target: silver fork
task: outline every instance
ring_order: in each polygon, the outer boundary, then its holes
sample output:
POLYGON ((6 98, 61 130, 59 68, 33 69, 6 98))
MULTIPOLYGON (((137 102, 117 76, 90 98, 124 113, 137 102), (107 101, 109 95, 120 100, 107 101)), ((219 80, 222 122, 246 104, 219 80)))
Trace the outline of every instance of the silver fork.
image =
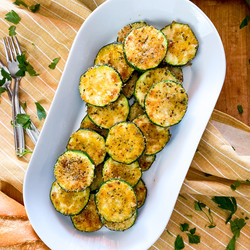
MULTIPOLYGON (((40 132, 36 127, 32 121, 31 124, 31 129, 26 129, 26 131, 28 135, 31 139, 34 144, 36 144, 37 141, 39 136, 40 132)), ((11 81, 7 80, 6 81, 1 87, 5 88, 7 90, 8 96, 12 104, 12 96, 11 81)), ((3 69, 4 67, 5 71, 9 73, 8 69, 6 67, 0 59, 0 71, 2 67, 3 69)), ((22 114, 26 114, 26 113, 22 107, 23 106, 20 106, 20 110, 22 114)))
POLYGON ((19 126, 15 127, 15 121, 17 114, 20 114, 19 97, 19 85, 21 78, 22 77, 16 76, 17 71, 19 70, 17 58, 17 55, 21 55, 21 49, 18 42, 16 37, 5 37, 7 38, 3 38, 4 45, 7 61, 9 71, 11 75, 14 80, 14 85, 12 99, 12 112, 14 128, 15 148, 16 152, 18 156, 23 156, 20 154, 24 153, 25 144, 24 137, 24 132, 23 128, 19 126))

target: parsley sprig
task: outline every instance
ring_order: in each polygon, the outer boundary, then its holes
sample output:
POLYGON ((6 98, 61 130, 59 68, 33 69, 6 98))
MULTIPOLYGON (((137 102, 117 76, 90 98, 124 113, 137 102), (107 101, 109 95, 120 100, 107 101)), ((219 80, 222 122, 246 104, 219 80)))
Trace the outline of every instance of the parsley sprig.
POLYGON ((16 31, 16 26, 13 25, 9 27, 9 36, 13 36, 16 35, 15 29, 16 31))
POLYGON ((243 20, 240 25, 240 29, 241 29, 246 26, 248 25, 250 17, 249 19, 249 16, 246 16, 243 20))
POLYGON ((37 76, 40 74, 37 74, 33 67, 26 59, 26 58, 25 54, 22 54, 17 56, 17 60, 19 63, 18 68, 19 66, 19 70, 16 74, 16 76, 25 76, 25 72, 28 72, 30 76, 37 76))
POLYGON ((213 217, 211 213, 211 209, 209 207, 208 209, 208 213, 207 213, 202 209, 206 207, 206 205, 205 204, 198 201, 195 201, 195 210, 200 211, 204 213, 208 219, 210 223, 208 226, 210 228, 214 228, 216 226, 213 221, 213 217))
POLYGON ((49 66, 47 66, 51 69, 55 69, 56 66, 60 59, 61 58, 57 58, 53 59, 53 60, 49 66))
POLYGON ((19 23, 21 19, 19 15, 13 10, 12 10, 6 14, 5 19, 10 22, 14 24, 18 24, 19 23))
POLYGON ((16 152, 17 155, 22 156, 23 156, 29 153, 33 153, 34 152, 26 149, 23 149, 23 152, 22 153, 16 152))
POLYGON ((40 4, 37 4, 29 6, 24 2, 20 0, 15 0, 17 1, 13 2, 13 4, 20 6, 22 5, 26 8, 33 12, 34 13, 39 10, 40 6, 40 4))
POLYGON ((41 121, 41 120, 46 118, 46 111, 45 110, 39 102, 35 102, 35 103, 37 110, 37 114, 40 121, 41 121))
POLYGON ((5 85, 6 80, 9 80, 10 82, 11 78, 11 77, 9 73, 3 68, 1 69, 1 73, 2 79, 0 81, 0 85, 1 87, 4 83, 5 85))
POLYGON ((183 238, 179 235, 177 235, 177 236, 174 243, 174 249, 176 250, 180 250, 184 248, 185 246, 184 245, 183 238))
POLYGON ((16 127, 16 126, 20 126, 24 128, 25 129, 31 129, 31 122, 30 115, 24 114, 17 114, 15 121, 15 124, 11 123, 12 125, 16 127), (19 125, 14 125, 17 124, 19 125))

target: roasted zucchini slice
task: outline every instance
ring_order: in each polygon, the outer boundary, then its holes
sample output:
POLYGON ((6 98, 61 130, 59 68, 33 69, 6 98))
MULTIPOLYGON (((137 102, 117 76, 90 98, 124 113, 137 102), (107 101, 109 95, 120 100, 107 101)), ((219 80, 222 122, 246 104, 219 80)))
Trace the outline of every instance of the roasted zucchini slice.
POLYGON ((156 159, 156 155, 146 155, 144 154, 139 160, 140 167, 142 171, 143 172, 148 170, 151 166, 155 160, 156 159))
POLYGON ((163 149, 169 140, 170 138, 169 128, 161 127, 154 124, 148 119, 147 115, 143 114, 145 115, 141 115, 132 121, 141 129, 146 139, 146 147, 145 154, 148 155, 156 154, 157 153, 163 149))
POLYGON ((102 184, 99 190, 96 194, 96 205, 99 213, 103 218, 109 222, 122 222, 132 217, 136 211, 137 207, 137 201, 135 193, 131 185, 122 180, 116 179, 106 181, 102 184))
POLYGON ((146 22, 142 21, 137 21, 139 22, 135 22, 127 25, 122 28, 118 33, 117 42, 122 43, 123 43, 123 42, 125 38, 130 32, 133 29, 140 28, 147 25, 146 22))
POLYGON ((98 126, 105 129, 108 129, 118 122, 126 121, 129 114, 130 106, 129 108, 129 103, 126 97, 122 94, 121 94, 119 98, 114 102, 104 107, 96 107, 92 105, 88 105, 87 110, 88 115, 92 122, 98 126))
POLYGON ((113 43, 105 46, 100 49, 95 59, 94 65, 102 65, 104 64, 109 65, 116 69, 119 73, 123 82, 125 82, 129 79, 132 74, 134 70, 131 66, 128 65, 124 57, 123 50, 123 44, 113 43))
POLYGON ((177 66, 181 66, 186 64, 195 57, 199 45, 198 41, 195 36, 189 25, 173 22, 171 24, 163 28, 162 31, 164 33, 168 40, 168 50, 165 58, 165 62, 171 65, 177 66))
POLYGON ((110 179, 115 179, 113 178, 121 179, 125 181, 131 185, 134 186, 137 184, 140 179, 142 174, 141 171, 139 163, 137 161, 129 165, 121 163, 115 161, 111 158, 110 158, 104 163, 103 172, 103 177, 104 181, 106 181, 110 179))
POLYGON ((143 71, 153 68, 157 67, 164 58, 166 54, 167 50, 168 43, 166 38, 164 34, 159 30, 151 26, 145 26, 140 28, 132 30, 125 39, 123 44, 123 48, 126 61, 127 59, 128 64, 135 68, 136 70, 143 71))
POLYGON ((142 179, 138 182, 138 183, 134 188, 135 193, 137 198, 137 208, 139 208, 143 206, 145 202, 147 194, 147 189, 145 184, 142 179))
POLYGON ((89 201, 87 205, 81 213, 77 215, 71 216, 71 219, 73 224, 76 229, 81 231, 88 232, 92 232, 100 230, 103 226, 103 224, 100 219, 99 216, 96 206, 95 201, 95 195, 91 193, 89 201))
POLYGON ((128 219, 123 222, 110 222, 106 221, 102 216, 101 219, 101 220, 104 225, 104 226, 110 230, 115 231, 124 231, 130 228, 134 225, 135 222, 137 217, 137 209, 136 211, 131 218, 128 219))
POLYGON ((136 71, 134 71, 130 79, 123 85, 122 92, 126 97, 126 98, 130 99, 133 95, 134 94, 135 84, 139 77, 139 73, 136 71))
MULTIPOLYGON (((169 70, 177 79, 180 84, 184 83, 183 82, 183 73, 181 67, 171 66, 166 66, 167 70, 168 68, 169 70)), ((170 78, 169 80, 171 80, 170 78)))
POLYGON ((81 122, 80 128, 84 129, 88 129, 93 130, 100 134, 101 135, 102 135, 105 139, 108 133, 108 131, 109 130, 105 129, 100 128, 93 123, 88 116, 89 115, 86 115, 81 122))
POLYGON ((128 122, 121 122, 111 127, 106 140, 106 150, 113 160, 126 164, 130 164, 134 162, 139 159, 139 157, 143 154, 146 145, 145 141, 144 136, 139 128, 134 123, 128 122))
POLYGON ((164 127, 175 125, 181 121, 187 109, 188 99, 187 93, 181 85, 175 82, 171 81, 163 81, 153 85, 149 90, 145 98, 145 107, 146 113, 150 120, 157 125, 164 127))
POLYGON ((90 190, 91 189, 87 188, 83 191, 79 192, 67 192, 61 188, 57 182, 55 181, 52 185, 50 193, 50 198, 52 203, 57 211, 65 215, 75 215, 80 213, 84 208, 88 202, 90 194, 90 190))
POLYGON ((77 192, 85 190, 86 188, 90 186, 93 180, 95 167, 94 163, 88 155, 87 153, 79 151, 72 150, 68 150, 59 157, 55 165, 54 170, 54 174, 57 181, 61 188, 68 192, 77 192))
POLYGON ((137 102, 134 102, 130 108, 129 118, 128 116, 129 121, 132 121, 133 120, 140 115, 144 114, 145 112, 146 111, 142 108, 140 106, 137 102))
POLYGON ((92 191, 96 191, 95 190, 99 189, 99 188, 104 181, 103 180, 102 172, 103 168, 103 164, 98 165, 95 169, 95 175, 92 183, 90 187, 91 192, 92 191))
POLYGON ((144 107, 144 100, 147 93, 149 89, 152 85, 156 83, 164 80, 168 80, 177 81, 176 77, 167 69, 169 68, 158 68, 150 70, 149 70, 142 74, 136 82, 135 91, 134 95, 138 102, 141 107, 144 107))
POLYGON ((77 150, 87 152, 87 153, 91 158, 95 164, 96 165, 97 165, 101 164, 104 160, 106 154, 105 147, 105 139, 100 135, 96 132, 88 129, 80 129, 71 135, 67 147, 68 150, 77 150))
POLYGON ((107 65, 100 65, 93 67, 89 68, 80 78, 79 89, 81 97, 84 101, 88 103, 93 105, 102 107, 117 100, 119 96, 123 83, 118 72, 113 68, 107 65))

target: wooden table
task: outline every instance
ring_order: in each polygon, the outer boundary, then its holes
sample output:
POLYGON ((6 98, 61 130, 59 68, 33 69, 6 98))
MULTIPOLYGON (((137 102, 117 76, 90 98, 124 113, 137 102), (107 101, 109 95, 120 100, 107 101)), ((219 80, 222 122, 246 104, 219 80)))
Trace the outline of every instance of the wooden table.
MULTIPOLYGON (((242 21, 247 15, 250 16, 250 7, 245 0, 192 0, 210 19, 212 21, 221 37, 225 50, 227 67, 226 68, 226 75, 225 82, 215 108, 228 114, 249 125, 250 125, 250 63, 250 23, 245 27, 241 29, 239 28, 242 21), (237 105, 242 105, 243 109, 243 113, 239 114, 237 107, 237 105)), ((216 59, 216 55, 214 55, 215 61, 216 59)))

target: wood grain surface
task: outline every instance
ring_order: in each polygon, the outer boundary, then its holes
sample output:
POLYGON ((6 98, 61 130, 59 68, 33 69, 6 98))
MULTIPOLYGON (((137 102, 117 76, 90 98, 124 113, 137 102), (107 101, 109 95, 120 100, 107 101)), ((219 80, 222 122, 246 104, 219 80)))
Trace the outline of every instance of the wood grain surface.
MULTIPOLYGON (((222 40, 224 46, 226 57, 226 61, 227 65, 225 82, 215 108, 228 114, 249 125, 250 125, 250 60, 250 23, 244 28, 240 29, 240 25, 242 21, 247 15, 250 16, 250 7, 245 0, 191 0, 195 4, 208 16, 215 26, 222 40), (239 114, 237 107, 237 105, 242 105, 243 109, 243 113, 239 114)), ((214 59, 216 60, 216 55, 214 55, 214 59)))

